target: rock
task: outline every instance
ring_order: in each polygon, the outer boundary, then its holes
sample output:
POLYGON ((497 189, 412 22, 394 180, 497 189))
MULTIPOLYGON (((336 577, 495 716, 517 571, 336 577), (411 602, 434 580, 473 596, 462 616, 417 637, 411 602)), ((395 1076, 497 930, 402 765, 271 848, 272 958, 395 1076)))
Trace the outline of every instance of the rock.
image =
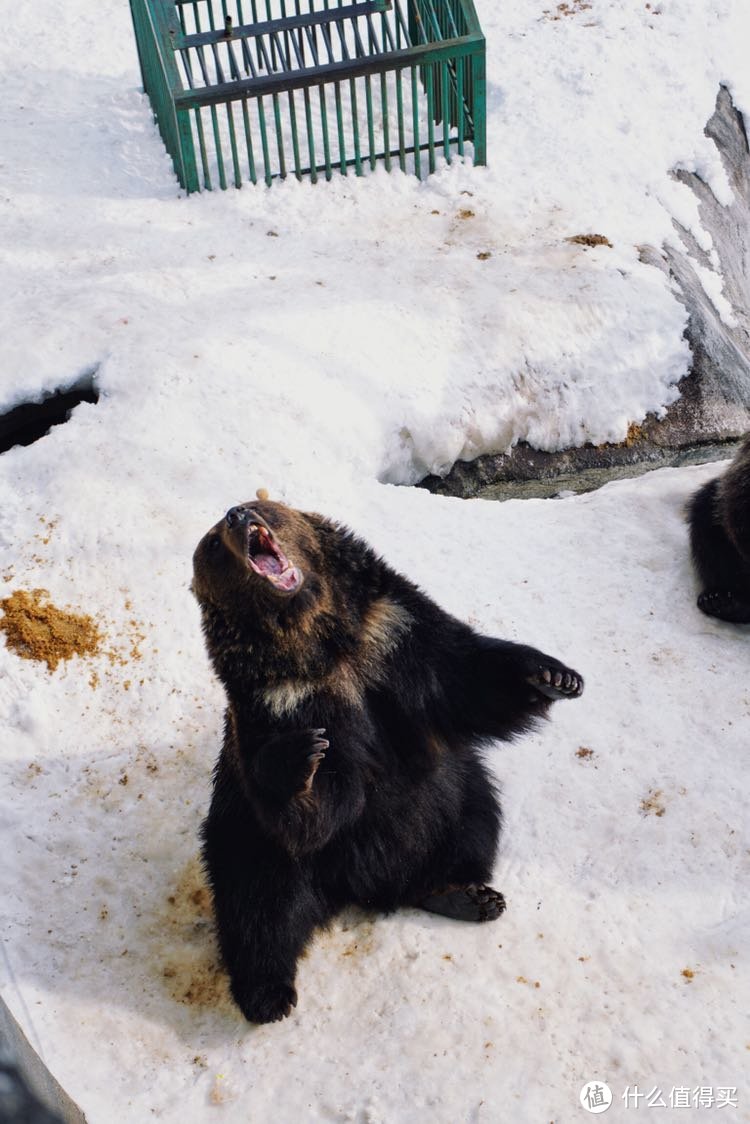
POLYGON ((458 462, 444 479, 430 475, 419 485, 437 493, 464 497, 503 498, 510 495, 551 495, 563 489, 586 491, 618 476, 635 475, 651 468, 732 457, 738 438, 750 430, 750 149, 742 116, 737 110, 726 87, 720 87, 715 110, 704 131, 718 147, 734 197, 727 206, 719 202, 708 185, 695 174, 677 170, 674 175, 698 196, 701 223, 711 235, 726 304, 723 319, 700 281, 698 270, 713 269, 712 262, 689 231, 674 222, 681 246, 641 247, 641 260, 666 272, 689 315, 686 334, 692 353, 691 370, 679 385, 680 396, 659 420, 651 415, 631 427, 628 439, 620 444, 578 447, 553 453, 539 451, 521 443, 506 454, 484 455, 471 462, 458 462))

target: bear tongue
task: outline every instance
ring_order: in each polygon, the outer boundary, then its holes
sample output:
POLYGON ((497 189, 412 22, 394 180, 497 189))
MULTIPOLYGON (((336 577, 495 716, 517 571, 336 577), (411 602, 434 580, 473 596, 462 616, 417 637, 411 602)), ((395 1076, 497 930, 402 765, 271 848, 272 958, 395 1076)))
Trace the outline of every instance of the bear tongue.
POLYGON ((275 554, 260 552, 252 555, 252 560, 255 566, 264 574, 277 575, 281 573, 284 567, 279 559, 275 554))

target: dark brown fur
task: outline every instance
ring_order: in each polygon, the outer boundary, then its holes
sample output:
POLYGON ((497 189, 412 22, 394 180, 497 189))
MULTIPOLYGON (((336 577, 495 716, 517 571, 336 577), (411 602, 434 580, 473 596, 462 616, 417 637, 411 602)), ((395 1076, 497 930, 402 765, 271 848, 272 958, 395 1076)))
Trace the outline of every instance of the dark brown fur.
POLYGON ((314 930, 349 902, 384 911, 408 904, 469 921, 492 920, 503 911, 502 895, 488 887, 500 826, 500 807, 479 751, 485 740, 519 735, 556 699, 581 694, 581 677, 536 649, 482 636, 443 611, 350 532, 319 516, 261 500, 232 509, 202 540, 195 552, 193 588, 201 607, 207 649, 228 696, 224 744, 215 772, 213 800, 204 828, 204 855, 214 894, 219 939, 237 1003, 249 1021, 266 1022, 285 1016, 296 1002, 294 983, 296 961, 314 930), (270 580, 248 562, 260 563, 260 534, 298 568, 291 592, 276 587, 292 569, 270 580))
POLYGON ((708 615, 734 623, 750 623, 750 437, 748 437, 723 475, 711 480, 696 492, 688 506, 692 555, 702 586, 697 602, 699 608, 708 615))

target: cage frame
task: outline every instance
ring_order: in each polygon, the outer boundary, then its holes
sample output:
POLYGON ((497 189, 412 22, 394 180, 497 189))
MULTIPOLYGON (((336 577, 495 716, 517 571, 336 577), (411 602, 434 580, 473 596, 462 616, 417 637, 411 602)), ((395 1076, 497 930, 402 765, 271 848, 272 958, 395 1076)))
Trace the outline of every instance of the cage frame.
MULTIPOLYGON (((467 31, 436 40, 397 46, 391 34, 391 49, 316 64, 249 74, 253 65, 248 40, 269 61, 263 37, 271 44, 285 36, 289 57, 296 30, 300 41, 313 25, 327 24, 339 31, 344 22, 391 13, 393 0, 305 0, 311 10, 301 11, 301 0, 292 0, 296 11, 286 16, 286 0, 278 0, 284 13, 281 18, 234 23, 224 0, 129 0, 143 85, 179 183, 188 194, 214 187, 201 112, 209 110, 216 165, 214 171, 220 187, 272 181, 290 175, 315 181, 354 170, 358 176, 382 163, 389 172, 395 163, 406 172, 407 155, 412 158, 413 173, 422 178, 422 153, 427 153, 428 175, 436 170, 439 155, 450 164, 454 154, 463 158, 467 142, 473 145, 473 164, 486 164, 486 44, 472 0, 406 0, 410 31, 419 24, 419 5, 433 5, 446 6, 455 33, 459 22, 467 31), (240 77, 238 67, 231 63, 232 79, 218 82, 187 86, 177 64, 193 51, 216 50, 222 44, 234 60, 233 47, 239 48, 248 77, 240 77), (316 86, 322 108, 324 152, 316 156, 312 136, 310 104, 316 86), (382 107, 383 151, 375 149, 371 80, 379 76, 382 107), (179 9, 196 7, 205 3, 211 27, 187 33, 179 9), (354 132, 353 155, 346 155, 341 88, 344 83, 350 93, 354 132), (405 144, 402 78, 409 71, 409 94, 413 111, 413 145, 405 144), (329 86, 334 87, 338 158, 332 152, 325 106, 329 86), (282 140, 279 108, 282 95, 288 96, 292 124, 291 155, 282 140), (367 137, 360 136, 355 82, 365 79, 367 137), (391 141, 386 76, 396 82, 395 127, 391 141), (256 158, 250 127, 249 105, 256 103, 261 151, 256 158), (298 130, 292 98, 300 90, 304 100, 304 125, 298 130), (416 107, 418 98, 426 114, 426 136, 420 140, 416 107), (304 158, 297 133, 306 129, 309 150, 304 158), (247 174, 242 171, 239 153, 244 139, 247 146, 247 174), (226 122, 221 123, 228 136, 220 140, 219 111, 226 106, 226 122), (271 99, 274 119, 266 121, 263 99, 271 99), (271 170, 270 145, 275 140, 278 170, 271 170), (239 129, 232 106, 242 109, 239 129)), ((402 24, 401 0, 395 0, 402 24)), ((201 60, 204 79, 209 77, 201 60)))

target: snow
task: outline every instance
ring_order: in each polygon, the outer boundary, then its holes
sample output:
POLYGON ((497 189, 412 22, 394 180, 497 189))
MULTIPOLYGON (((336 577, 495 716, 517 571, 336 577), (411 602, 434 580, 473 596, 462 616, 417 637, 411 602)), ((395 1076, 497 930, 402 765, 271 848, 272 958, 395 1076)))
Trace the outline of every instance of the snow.
POLYGON ((0 44, 9 93, 0 106, 3 145, 0 410, 69 382, 95 366, 102 396, 40 442, 0 457, 0 599, 16 589, 46 588, 55 604, 94 614, 106 638, 102 655, 49 669, 0 646, 4 839, 2 995, 54 1072, 93 1124, 220 1120, 422 1121, 573 1120, 584 1081, 607 1080, 620 1104, 625 1087, 740 1086, 737 1119, 747 1119, 747 903, 747 633, 698 614, 682 510, 688 495, 721 466, 662 471, 581 497, 496 504, 445 499, 402 486, 464 458, 527 439, 541 449, 623 438, 629 424, 667 407, 688 364, 683 311, 661 273, 639 262, 637 246, 673 238, 677 218, 710 250, 691 191, 669 175, 676 165, 699 172, 725 200, 727 180, 704 129, 721 80, 748 114, 750 87, 743 55, 750 19, 744 0, 685 0, 681 5, 572 1, 567 16, 542 0, 476 4, 488 41, 489 167, 452 166, 421 184, 399 173, 182 197, 141 94, 127 5, 21 6, 0 44), (582 701, 559 704, 542 730, 490 756, 503 787, 507 826, 494 878, 510 906, 496 925, 472 928, 410 910, 385 919, 350 911, 319 937, 299 969, 300 1006, 284 1024, 252 1029, 229 1002, 216 957, 196 854, 221 727, 222 695, 208 668, 189 585, 192 548, 221 513, 263 485, 273 497, 346 521, 448 609, 487 632, 535 644, 577 666, 588 680, 582 701), (613 244, 586 249, 565 239, 598 232, 613 244))

